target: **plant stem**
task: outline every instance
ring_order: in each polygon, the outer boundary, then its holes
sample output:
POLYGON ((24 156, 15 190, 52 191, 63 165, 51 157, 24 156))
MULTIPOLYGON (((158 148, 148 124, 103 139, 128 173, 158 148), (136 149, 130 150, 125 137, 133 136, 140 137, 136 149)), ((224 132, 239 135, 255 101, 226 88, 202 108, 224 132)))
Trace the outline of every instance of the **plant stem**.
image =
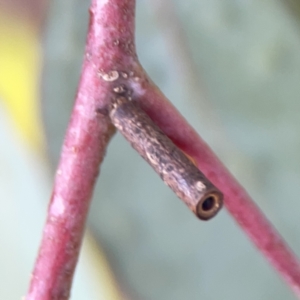
POLYGON ((30 288, 26 300, 45 300, 56 299, 63 300, 69 298, 72 279, 77 261, 92 193, 99 170, 99 164, 103 159, 107 144, 114 131, 105 110, 110 100, 111 83, 101 80, 99 73, 126 67, 135 58, 135 54, 132 50, 125 52, 122 47, 116 47, 115 44, 121 45, 123 41, 134 41, 134 18, 135 0, 93 0, 90 11, 90 21, 83 67, 75 104, 64 142, 60 161, 56 175, 52 195, 49 206, 47 219, 38 256, 32 276, 30 288))
POLYGON ((72 279, 76 264, 84 230, 88 209, 100 163, 103 159, 107 144, 114 131, 108 116, 108 107, 116 89, 120 91, 120 83, 132 91, 132 96, 152 119, 176 145, 195 160, 199 168, 225 195, 225 206, 243 230, 294 290, 300 297, 300 266, 297 259, 276 231, 241 186, 237 182, 205 143, 151 81, 138 63, 134 45, 134 20, 135 0, 93 0, 90 11, 90 22, 85 53, 85 58, 74 109, 65 139, 55 181, 39 253, 33 273, 29 292, 26 297, 27 300, 44 300, 57 299, 64 300, 69 298, 72 279))
POLYGON ((272 225, 264 215, 244 189, 235 179, 208 146, 191 127, 187 122, 171 104, 158 89, 154 88, 152 83, 148 82, 143 85, 143 90, 139 93, 143 94, 140 103, 142 107, 146 112, 167 135, 172 139, 175 144, 196 161, 197 166, 204 174, 224 195, 224 205, 232 216, 249 238, 263 254, 294 291, 300 299, 300 264, 298 259, 272 225))

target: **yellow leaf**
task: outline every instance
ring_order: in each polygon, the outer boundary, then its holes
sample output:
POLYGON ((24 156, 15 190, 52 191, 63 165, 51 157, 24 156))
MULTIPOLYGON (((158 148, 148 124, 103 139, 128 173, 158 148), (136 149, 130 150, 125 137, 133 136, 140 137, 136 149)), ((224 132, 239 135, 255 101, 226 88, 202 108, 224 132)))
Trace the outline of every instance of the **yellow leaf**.
POLYGON ((27 23, 23 20, 0 10, 0 100, 4 102, 10 115, 14 122, 18 131, 28 144, 36 148, 41 148, 44 144, 40 113, 39 98, 39 86, 41 63, 41 51, 37 33, 31 24, 27 23))

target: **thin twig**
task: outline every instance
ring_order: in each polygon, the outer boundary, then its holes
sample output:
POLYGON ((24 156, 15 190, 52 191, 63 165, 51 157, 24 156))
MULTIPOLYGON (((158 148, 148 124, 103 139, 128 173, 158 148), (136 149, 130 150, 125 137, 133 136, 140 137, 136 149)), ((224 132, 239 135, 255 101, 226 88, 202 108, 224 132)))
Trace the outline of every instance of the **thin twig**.
POLYGON ((159 90, 152 85, 154 84, 146 80, 142 83, 143 88, 139 87, 141 96, 140 105, 164 132, 172 139, 175 144, 196 161, 198 167, 211 182, 224 193, 224 204, 232 216, 256 246, 260 250, 293 290, 300 298, 300 266, 299 261, 279 234, 239 183, 235 179, 208 146, 191 127, 187 122, 169 102, 159 90))
POLYGON ((60 161, 56 176, 41 245, 31 281, 30 289, 26 297, 27 300, 45 300, 56 299, 63 300, 69 298, 72 279, 78 257, 89 205, 93 190, 95 181, 99 171, 99 164, 103 159, 108 141, 114 131, 105 110, 110 99, 111 83, 101 79, 101 74, 120 68, 126 69, 128 65, 136 57, 132 47, 134 36, 134 18, 135 0, 93 0, 90 11, 90 22, 85 53, 85 59, 74 108, 71 119, 64 142, 60 161), (119 45, 127 46, 131 40, 130 52, 119 45))

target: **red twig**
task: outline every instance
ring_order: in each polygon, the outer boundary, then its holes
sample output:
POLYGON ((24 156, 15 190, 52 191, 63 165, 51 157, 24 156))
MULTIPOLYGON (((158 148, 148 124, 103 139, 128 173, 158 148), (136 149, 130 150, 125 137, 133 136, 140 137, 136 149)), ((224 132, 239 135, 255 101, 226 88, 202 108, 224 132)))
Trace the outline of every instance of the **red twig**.
POLYGON ((84 65, 72 117, 64 143, 60 162, 56 177, 41 246, 26 299, 33 300, 68 299, 73 275, 77 260, 85 224, 88 208, 99 166, 104 156, 106 146, 113 132, 107 113, 107 108, 116 87, 122 83, 133 92, 132 96, 138 100, 141 106, 159 126, 182 150, 195 159, 202 172, 224 193, 226 207, 242 228, 299 296, 300 294, 300 267, 299 262, 272 226, 243 189, 235 180, 209 148, 149 79, 137 61, 134 45, 134 0, 92 0, 91 14, 84 65))
POLYGON ((30 289, 26 297, 27 300, 33 300, 68 299, 73 275, 77 260, 92 192, 99 169, 99 164, 104 157, 106 146, 113 131, 110 121, 104 112, 110 99, 111 85, 100 77, 112 70, 121 69, 126 70, 135 58, 135 53, 133 48, 134 32, 134 16, 135 0, 93 0, 90 11, 90 22, 85 53, 86 55, 72 116, 63 146, 60 163, 57 171, 52 195, 49 207, 47 221, 44 229, 42 242, 32 277, 30 289))
POLYGON ((225 206, 240 226, 256 246, 260 250, 298 296, 300 299, 300 266, 299 261, 282 238, 263 214, 243 188, 233 177, 208 146, 181 116, 178 112, 164 97, 159 91, 148 84, 144 85, 142 100, 141 105, 143 108, 174 142, 179 147, 187 154, 194 158, 199 168, 215 186, 221 190, 224 194, 224 202, 225 206))

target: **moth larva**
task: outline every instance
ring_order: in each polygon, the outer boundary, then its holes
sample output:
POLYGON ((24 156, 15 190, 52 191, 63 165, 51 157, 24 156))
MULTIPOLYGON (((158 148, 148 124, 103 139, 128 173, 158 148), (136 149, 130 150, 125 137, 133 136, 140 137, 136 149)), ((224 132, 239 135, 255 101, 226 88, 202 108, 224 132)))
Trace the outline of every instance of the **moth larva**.
POLYGON ((134 149, 145 159, 160 176, 165 183, 174 191, 179 198, 183 200, 194 213, 202 220, 207 220, 215 216, 222 206, 223 202, 223 195, 187 157, 182 151, 177 148, 174 144, 137 104, 124 97, 119 97, 114 102, 110 111, 110 117, 114 125, 131 144, 134 149))

